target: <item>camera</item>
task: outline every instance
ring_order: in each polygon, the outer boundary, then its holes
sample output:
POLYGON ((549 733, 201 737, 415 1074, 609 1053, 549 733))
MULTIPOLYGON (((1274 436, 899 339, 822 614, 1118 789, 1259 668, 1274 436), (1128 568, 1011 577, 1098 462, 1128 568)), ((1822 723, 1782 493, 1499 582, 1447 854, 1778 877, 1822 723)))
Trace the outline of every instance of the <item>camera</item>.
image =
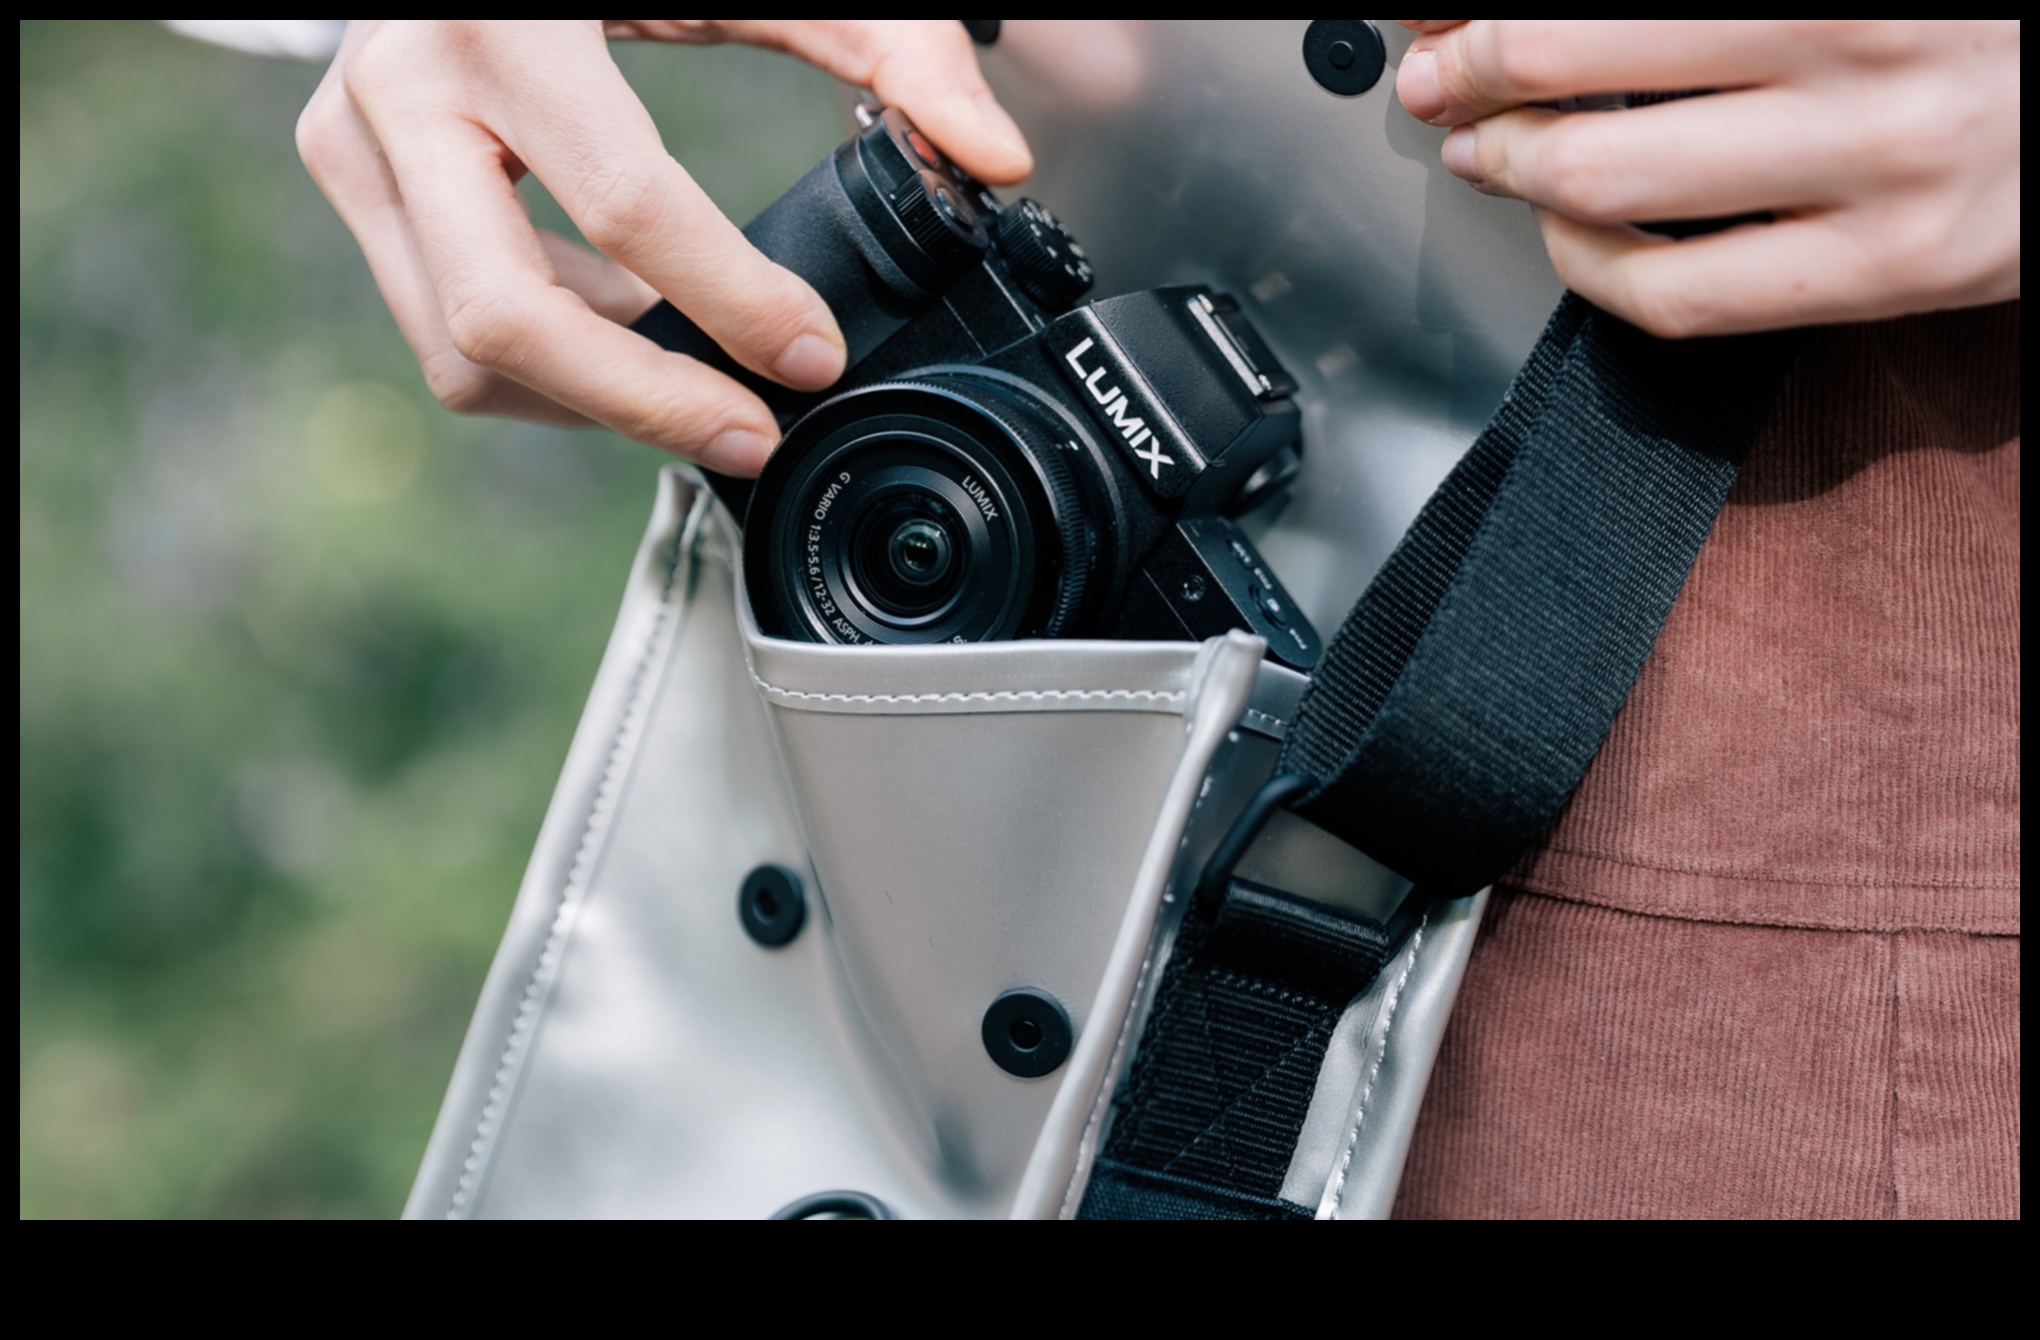
POLYGON ((1094 274, 1082 248, 1047 208, 1030 199, 1002 202, 938 153, 898 109, 862 111, 862 131, 800 180, 744 230, 764 254, 808 280, 836 314, 849 348, 846 375, 825 393, 797 394, 741 369, 680 312, 662 301, 632 328, 737 377, 768 401, 786 432, 755 484, 711 479, 742 524, 744 572, 758 626, 770 636, 850 644, 916 644, 1044 637, 1195 641, 1236 628, 1262 635, 1273 659, 1302 670, 1316 664, 1321 640, 1234 519, 1280 493, 1300 463, 1300 421, 1292 380, 1234 301, 1201 285, 1163 287, 1085 302, 1094 274))

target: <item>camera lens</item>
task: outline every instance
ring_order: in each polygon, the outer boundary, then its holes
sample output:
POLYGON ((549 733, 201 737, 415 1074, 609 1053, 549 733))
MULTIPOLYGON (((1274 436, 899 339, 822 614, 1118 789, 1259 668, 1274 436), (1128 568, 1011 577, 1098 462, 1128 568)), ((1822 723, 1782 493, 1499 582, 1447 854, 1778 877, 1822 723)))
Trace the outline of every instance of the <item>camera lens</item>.
POLYGON ((833 642, 905 644, 1057 635, 1080 615, 1091 565, 1090 536, 1068 462, 1050 427, 1009 393, 956 380, 854 390, 821 407, 799 423, 769 461, 750 508, 745 543, 745 575, 761 630, 774 636, 833 642))

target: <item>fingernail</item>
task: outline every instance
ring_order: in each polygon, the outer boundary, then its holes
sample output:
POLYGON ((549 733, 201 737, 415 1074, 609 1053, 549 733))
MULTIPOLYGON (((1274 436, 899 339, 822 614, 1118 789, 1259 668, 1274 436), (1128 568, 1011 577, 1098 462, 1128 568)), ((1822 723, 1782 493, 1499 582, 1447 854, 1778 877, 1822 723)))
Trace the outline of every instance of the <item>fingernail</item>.
POLYGON ((746 478, 757 476, 770 452, 773 440, 760 433, 749 429, 729 429, 714 438, 699 455, 700 464, 719 473, 746 478))
POLYGON ((1475 129, 1470 126, 1462 126, 1451 131, 1444 141, 1441 151, 1441 156, 1444 166, 1455 175, 1471 182, 1477 182, 1479 178, 1475 152, 1475 129))
POLYGON ((1405 54, 1398 70, 1396 88, 1398 97, 1407 110, 1421 119, 1430 121, 1443 113, 1443 98, 1434 52, 1413 50, 1405 54))
POLYGON ((841 347, 816 334, 808 333, 798 337, 788 345, 774 365, 774 373, 782 381, 799 389, 818 390, 832 383, 843 371, 846 355, 841 347))
POLYGON ((988 92, 975 96, 974 104, 985 129, 1012 155, 1031 163, 1031 156, 1021 131, 993 94, 988 92))

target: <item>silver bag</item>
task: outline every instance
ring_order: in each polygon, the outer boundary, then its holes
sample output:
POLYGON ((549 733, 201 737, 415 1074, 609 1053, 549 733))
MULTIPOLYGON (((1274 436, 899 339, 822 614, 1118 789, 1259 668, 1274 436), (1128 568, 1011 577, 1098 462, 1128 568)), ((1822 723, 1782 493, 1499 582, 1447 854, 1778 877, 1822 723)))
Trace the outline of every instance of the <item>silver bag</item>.
MULTIPOLYGON (((409 1216, 691 1215, 759 1218, 819 1190, 861 1190, 906 1217, 1071 1216, 1185 894, 1218 836, 1266 773, 1303 678, 1263 660, 1260 640, 1239 634, 1198 644, 1047 641, 873 650, 761 639, 732 573, 733 534, 705 489, 669 469, 618 620, 406 1211, 409 1216), (981 1015, 999 992, 1025 984, 1067 1003, 1077 1039, 1067 1063, 1044 1079, 1018 1079, 991 1064, 979 1036, 981 1015), (746 871, 769 861, 811 872, 811 924, 784 949, 763 949, 740 929, 735 896, 746 871)), ((1420 932, 1338 1025, 1284 1194, 1331 1218, 1384 1214, 1479 913, 1477 899, 1420 932)), ((1396 897, 1401 883, 1380 868, 1338 871, 1351 887, 1396 897)))
MULTIPOLYGON (((904 1217, 1072 1217, 1182 906, 1206 854, 1270 767, 1302 677, 1262 661, 1259 640, 1239 634, 1198 644, 1049 641, 924 648, 846 648, 763 640, 748 617, 729 520, 689 475, 668 470, 603 662, 411 1195, 407 1217, 652 1216, 763 1217, 819 1191, 858 1190, 904 1217), (979 1033, 988 1002, 1017 985, 1045 990, 1066 1007, 1076 1038, 1068 1060, 1046 1077, 1020 1080, 991 1064, 979 1033), (809 924, 783 949, 762 949, 741 930, 735 902, 746 872, 767 862, 805 874, 809 924)), ((1486 420, 1558 294, 1527 213, 1467 191, 1437 168, 1435 133, 1400 114, 1385 86, 1349 103, 1311 86, 1297 54, 1302 24, 1104 26, 1125 77, 1115 100, 1070 96, 1049 34, 1015 21, 986 66, 1045 167, 1030 185, 1089 243, 1110 291, 1193 279, 1235 291, 1302 384, 1310 449, 1295 500, 1261 547, 1321 629, 1333 628, 1411 516, 1486 420), (1340 136, 1340 173, 1314 161, 1340 136)), ((1437 912, 1338 1023, 1281 1195, 1330 1219, 1385 1216, 1480 912, 1479 898, 1437 912)), ((1288 863, 1348 905, 1393 902, 1401 881, 1348 849, 1312 850, 1303 824, 1288 863)))

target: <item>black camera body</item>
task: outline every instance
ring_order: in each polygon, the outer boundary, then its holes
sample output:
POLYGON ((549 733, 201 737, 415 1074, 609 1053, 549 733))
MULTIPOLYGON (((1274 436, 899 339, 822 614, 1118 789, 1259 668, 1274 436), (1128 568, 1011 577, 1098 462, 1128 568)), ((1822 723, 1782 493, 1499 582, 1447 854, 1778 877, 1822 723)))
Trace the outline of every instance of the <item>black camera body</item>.
POLYGON ((745 229, 764 253, 809 281, 835 311, 849 346, 849 370, 828 393, 800 396, 741 370, 669 304, 655 306, 633 328, 731 373, 768 399, 787 431, 747 499, 736 481, 713 481, 743 522, 745 577, 760 630, 774 636, 838 643, 911 644, 1033 637, 1194 640, 1241 628, 1264 636, 1274 659, 1303 670, 1317 662, 1321 641, 1232 517, 1270 497, 1293 475, 1301 446, 1294 384, 1233 301, 1202 286, 1166 287, 1080 303, 1093 278, 1083 251, 1045 208, 1026 199, 1007 205, 945 161, 897 110, 884 110, 745 229))

